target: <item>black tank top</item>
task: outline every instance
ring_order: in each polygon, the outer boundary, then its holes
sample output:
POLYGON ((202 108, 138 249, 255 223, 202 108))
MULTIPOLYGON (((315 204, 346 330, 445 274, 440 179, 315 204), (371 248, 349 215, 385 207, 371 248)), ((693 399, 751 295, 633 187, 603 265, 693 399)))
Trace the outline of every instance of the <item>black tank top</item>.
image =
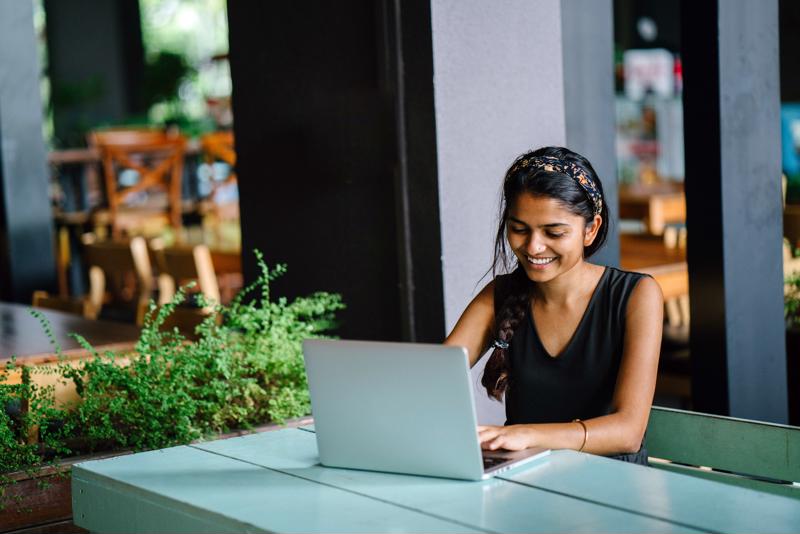
MULTIPOLYGON (((622 356, 627 305, 631 292, 644 274, 623 271, 612 267, 606 267, 573 336, 561 353, 555 357, 549 356, 536 331, 529 304, 524 318, 518 326, 509 345, 510 373, 505 399, 506 407, 507 425, 516 424, 568 422, 578 418, 583 420, 609 414, 613 411, 612 400, 622 356)), ((514 273, 496 277, 495 282, 495 308, 496 316, 506 297, 529 288, 531 283, 522 270, 518 269, 514 273)), ((613 456, 619 460, 647 464, 647 453, 643 442, 640 452, 613 456)))

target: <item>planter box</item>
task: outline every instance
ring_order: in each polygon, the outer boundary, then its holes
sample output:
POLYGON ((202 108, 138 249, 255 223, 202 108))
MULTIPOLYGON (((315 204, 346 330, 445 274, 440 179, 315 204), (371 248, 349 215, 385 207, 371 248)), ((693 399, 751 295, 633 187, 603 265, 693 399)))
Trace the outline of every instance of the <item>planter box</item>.
MULTIPOLYGON (((17 365, 26 366, 37 369, 30 374, 31 382, 41 388, 48 387, 53 387, 57 407, 62 407, 80 400, 72 381, 67 381, 65 385, 59 376, 53 372, 60 363, 58 356, 54 353, 41 354, 24 356, 17 359, 17 365), (47 372, 48 368, 51 372, 47 372)), ((109 351, 119 354, 117 362, 121 365, 127 365, 128 359, 122 355, 133 352, 136 342, 124 342, 101 347, 97 350, 102 353, 109 351)), ((78 366, 83 361, 93 357, 92 353, 82 348, 63 351, 64 362, 73 367, 78 366)), ((19 384, 22 378, 21 368, 7 374, 3 382, 10 385, 19 384)))
MULTIPOLYGON (((28 534, 71 533, 81 533, 88 532, 72 524, 71 465, 82 462, 128 454, 132 451, 118 451, 70 458, 63 460, 56 466, 39 469, 33 476, 23 472, 13 473, 8 476, 17 482, 6 486, 6 496, 3 500, 7 507, 0 512, 0 533, 17 532, 28 534)), ((257 432, 264 432, 289 427, 296 427, 312 424, 313 420, 309 416, 288 421, 285 425, 269 424, 260 426, 250 430, 242 430, 221 435, 216 439, 225 439, 257 432)))
POLYGON ((0 514, 0 532, 7 532, 22 529, 27 533, 65 532, 69 533, 86 531, 72 524, 71 485, 71 466, 79 462, 116 456, 130 453, 124 451, 117 453, 108 453, 69 458, 54 466, 42 468, 32 475, 24 472, 13 473, 8 476, 16 482, 6 485, 3 501, 5 507, 0 514))

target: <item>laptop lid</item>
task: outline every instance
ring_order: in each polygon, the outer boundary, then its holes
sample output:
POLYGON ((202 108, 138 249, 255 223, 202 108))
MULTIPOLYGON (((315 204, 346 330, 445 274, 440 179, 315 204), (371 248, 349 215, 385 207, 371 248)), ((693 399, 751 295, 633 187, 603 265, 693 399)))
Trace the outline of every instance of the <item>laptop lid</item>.
POLYGON ((477 422, 465 348, 439 345, 327 340, 305 340, 304 351, 316 435, 321 463, 328 466, 477 480, 484 476, 482 456, 477 436, 477 422))

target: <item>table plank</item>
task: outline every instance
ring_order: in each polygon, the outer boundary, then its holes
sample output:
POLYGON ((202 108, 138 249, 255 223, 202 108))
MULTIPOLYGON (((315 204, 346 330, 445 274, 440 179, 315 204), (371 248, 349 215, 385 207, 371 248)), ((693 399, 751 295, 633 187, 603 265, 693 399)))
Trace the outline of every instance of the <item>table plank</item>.
POLYGON ((722 532, 797 532, 800 528, 800 506, 796 500, 657 469, 625 463, 603 457, 563 450, 551 453, 551 461, 534 471, 526 471, 500 477, 533 487, 628 510, 645 511, 652 516, 672 520, 707 531, 722 532))
MULTIPOLYGON (((693 530, 669 522, 532 488, 510 481, 497 479, 480 482, 463 481, 320 467, 315 434, 299 429, 291 429, 267 434, 259 434, 193 445, 197 448, 234 458, 331 487, 335 487, 382 501, 396 503, 447 520, 460 521, 479 529, 504 532, 554 532, 558 531, 619 532, 685 532, 693 530)), ((545 458, 521 469, 536 471, 548 463, 545 458)))
MULTIPOLYGON (((54 350, 37 319, 30 314, 30 306, 0 302, 0 363, 15 354, 21 362, 32 356, 52 354, 54 350)), ((56 311, 39 309, 50 322, 55 337, 64 350, 79 348, 79 344, 67 335, 73 332, 80 334, 97 348, 113 344, 134 342, 139 338, 139 329, 134 325, 109 321, 90 320, 79 316, 56 311)))
POLYGON ((623 269, 635 271, 645 268, 650 268, 658 266, 686 263, 686 250, 681 248, 669 248, 665 246, 663 238, 658 236, 631 234, 620 234, 620 264, 623 269))
POLYGON ((75 524, 92 531, 115 532, 150 532, 155 531, 194 532, 332 532, 374 532, 387 529, 387 525, 396 525, 405 530, 433 532, 476 532, 458 523, 441 520, 422 513, 272 470, 191 447, 183 446, 79 464, 73 467, 73 511, 75 524))
POLYGON ((667 248, 662 238, 654 236, 622 234, 620 238, 620 267, 626 270, 645 273, 651 275, 661 286, 665 300, 689 294, 688 269, 685 250, 680 248, 667 248))
POLYGON ((625 219, 642 219, 647 223, 648 229, 652 234, 661 235, 666 224, 672 222, 683 222, 686 218, 686 208, 685 197, 682 183, 663 183, 646 186, 641 184, 633 185, 621 185, 619 189, 619 217, 625 219))

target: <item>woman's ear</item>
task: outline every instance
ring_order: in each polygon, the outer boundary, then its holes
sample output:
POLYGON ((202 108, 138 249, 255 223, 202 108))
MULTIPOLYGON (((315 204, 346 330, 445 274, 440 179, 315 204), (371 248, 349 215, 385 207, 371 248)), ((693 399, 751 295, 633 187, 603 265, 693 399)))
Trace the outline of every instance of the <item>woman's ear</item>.
POLYGON ((591 245, 595 239, 600 228, 603 223, 602 217, 598 213, 594 217, 592 222, 588 224, 585 228, 584 237, 584 247, 587 247, 591 245))

